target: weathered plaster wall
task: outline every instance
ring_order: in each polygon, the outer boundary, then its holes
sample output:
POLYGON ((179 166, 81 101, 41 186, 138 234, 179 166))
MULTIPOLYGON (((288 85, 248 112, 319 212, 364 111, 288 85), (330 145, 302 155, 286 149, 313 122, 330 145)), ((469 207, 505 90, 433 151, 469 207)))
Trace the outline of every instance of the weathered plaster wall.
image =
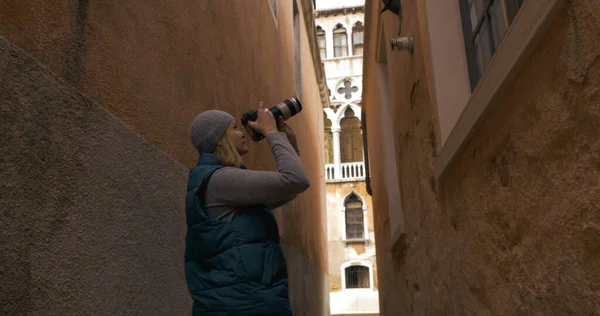
MULTIPOLYGON (((438 131, 430 87, 427 34, 423 4, 418 1, 403 1, 404 17, 403 32, 415 34, 417 46, 412 57, 405 53, 388 53, 390 103, 396 128, 394 133, 398 158, 405 236, 392 251, 387 250, 392 242, 389 230, 389 212, 399 212, 387 207, 384 171, 374 167, 383 160, 384 150, 377 147, 377 139, 388 137, 374 121, 381 116, 380 71, 374 57, 377 27, 368 22, 377 20, 377 6, 367 4, 367 44, 364 97, 370 124, 368 130, 373 185, 381 309, 381 315, 596 315, 600 309, 600 251, 600 214, 596 211, 600 196, 599 187, 600 133, 596 125, 599 117, 600 55, 600 6, 596 0, 569 1, 513 84, 507 91, 496 108, 440 183, 434 180, 433 165, 438 131)), ((387 13, 383 15, 386 33, 395 30, 395 17, 387 13)))
POLYGON ((600 114, 600 31, 600 4, 596 1, 573 1, 561 14, 532 58, 501 102, 498 109, 467 147, 452 173, 444 183, 443 200, 450 225, 456 233, 455 241, 459 248, 461 266, 456 271, 465 281, 453 289, 468 290, 475 299, 461 300, 471 313, 485 313, 511 315, 550 314, 559 315, 592 315, 600 313, 600 214, 597 210, 600 200, 600 130, 596 127, 600 114), (481 236, 482 241, 475 243, 474 236, 481 236))
POLYGON ((184 315, 189 313, 190 301, 184 279, 182 258, 185 221, 180 202, 184 195, 187 173, 185 168, 168 157, 83 95, 70 87, 23 52, 0 37, 0 72, 2 76, 0 90, 0 230, 0 315, 121 315, 130 314, 161 315, 184 315))
POLYGON ((328 281, 328 275, 324 273, 321 267, 311 260, 298 248, 284 240, 282 244, 285 256, 288 261, 288 273, 291 277, 289 281, 289 289, 292 300, 292 305, 295 315, 311 316, 312 315, 329 315, 329 298, 327 294, 328 281))
MULTIPOLYGON (((311 188, 300 197, 285 206, 277 213, 281 229, 286 240, 300 249, 325 273, 327 273, 326 216, 325 211, 325 187, 322 152, 324 147, 323 124, 320 95, 308 39, 305 32, 300 32, 300 46, 299 44, 301 74, 302 75, 299 93, 304 106, 302 113, 289 120, 289 124, 297 132, 301 159, 310 178, 311 188)), ((290 0, 289 11, 283 11, 280 21, 288 14, 292 16, 292 8, 290 0)), ((292 80, 292 88, 294 83, 293 72, 289 72, 285 80, 292 80)), ((303 17, 300 13, 301 30, 305 29, 303 17)), ((287 10, 284 4, 280 3, 280 10, 287 10)), ((279 89, 276 83, 271 89, 279 89)), ((302 9, 300 1, 297 5, 302 9)), ((293 37, 290 31, 290 38, 293 37)))
MULTIPOLYGON (((219 1, 174 2, 152 1, 143 4, 80 0, 66 4, 62 1, 5 1, 0 12, 0 34, 35 58, 104 107, 167 154, 190 167, 196 162, 196 150, 189 144, 188 127, 195 114, 205 109, 214 108, 230 111, 239 118, 242 112, 256 107, 260 99, 270 106, 292 95, 293 81, 292 20, 292 5, 284 2, 279 4, 279 24, 275 24, 267 1, 242 1, 234 5, 219 1)), ((262 161, 261 166, 269 165, 262 150, 255 150, 251 157, 251 161, 262 161)))
POLYGON ((390 52, 388 40, 397 34, 397 17, 390 13, 379 14, 380 8, 375 2, 367 4, 365 13, 366 41, 363 77, 363 102, 367 117, 367 128, 374 218, 375 236, 377 243, 377 253, 378 279, 381 315, 432 315, 415 311, 413 300, 419 300, 420 308, 432 308, 420 300, 429 298, 421 294, 423 283, 430 276, 428 259, 422 257, 433 240, 421 238, 425 215, 437 209, 435 194, 432 190, 433 158, 435 150, 435 118, 430 99, 430 85, 427 76, 427 32, 422 30, 418 16, 422 12, 423 2, 403 1, 403 34, 413 34, 416 45, 413 55, 403 52, 390 52), (386 166, 386 155, 390 153, 382 143, 392 136, 397 166, 397 174, 392 174, 386 166), (399 178, 401 203, 389 204, 390 199, 397 199, 398 192, 391 191, 389 177, 399 178), (379 30, 382 26, 385 52, 379 52, 379 30), (392 234, 398 229, 404 233, 395 246, 392 234), (384 133, 384 120, 389 120, 391 133, 384 133), (395 213, 396 220, 390 221, 390 213, 395 213), (407 270, 409 260, 412 265, 411 270, 407 270), (380 17, 383 25, 375 23, 380 17))
MULTIPOLYGON (((301 74, 301 81, 299 94, 304 105, 303 112, 289 121, 290 126, 297 132, 300 154, 311 183, 310 189, 293 201, 275 212, 279 222, 283 237, 290 278, 290 294, 295 314, 308 316, 317 315, 327 315, 329 306, 328 287, 328 279, 326 229, 325 187, 323 168, 323 154, 324 142, 321 100, 312 57, 305 28, 305 21, 301 13, 299 17, 301 30, 299 47, 301 74)), ((280 20, 292 15, 291 0, 289 8, 285 7, 280 20)), ((294 81, 293 71, 283 75, 286 80, 292 80, 292 88, 294 81)), ((298 1, 300 12, 302 12, 302 3, 298 1)), ((288 3, 280 2, 280 9, 288 3)), ((274 84, 272 89, 279 89, 278 84, 274 84)), ((293 38, 291 31, 288 40, 293 38)))
MULTIPOLYGON (((260 99, 270 106, 294 94, 294 55, 292 1, 278 1, 278 23, 274 21, 268 1, 239 1, 233 5, 227 1, 153 1, 142 4, 84 0, 63 2, 53 1, 26 0, 22 1, 4 1, 0 6, 0 35, 32 57, 62 80, 65 87, 73 87, 145 140, 186 169, 195 163, 197 154, 189 142, 188 128, 195 115, 204 110, 215 108, 231 112, 237 119, 245 111, 256 107, 260 99)), ((311 188, 292 203, 277 212, 286 244, 294 247, 306 261, 291 260, 292 297, 295 306, 302 307, 301 302, 309 300, 327 305, 325 275, 316 276, 315 268, 325 274, 327 270, 327 256, 324 217, 324 182, 322 172, 322 108, 305 29, 302 25, 302 70, 304 112, 289 122, 297 132, 302 157, 311 181, 311 188)), ((253 169, 274 169, 274 160, 265 142, 252 144, 246 162, 253 169)), ((170 186, 174 203, 183 211, 183 187, 170 186)), ((143 197, 149 188, 135 186, 123 191, 131 196, 143 197)), ((112 191, 103 191, 110 184, 101 182, 98 194, 111 196, 112 191)), ((90 194, 88 189, 68 194, 74 198, 90 194)), ((133 156, 121 155, 116 158, 132 164, 133 156)), ((161 186, 150 186, 150 192, 160 195, 161 186)), ((114 137, 113 147, 127 146, 114 137)), ((57 204, 69 208, 71 202, 65 200, 57 204)), ((176 247, 183 245, 181 240, 169 244, 176 247)), ((10 142, 20 137, 12 131, 10 142)), ((55 168, 70 168, 68 162, 55 168)), ((13 80, 2 73, 2 81, 13 80)), ((153 170, 165 171, 155 166, 147 166, 153 170)), ((26 93, 35 94, 37 89, 26 93)), ((187 299, 186 291, 181 294, 187 299)))

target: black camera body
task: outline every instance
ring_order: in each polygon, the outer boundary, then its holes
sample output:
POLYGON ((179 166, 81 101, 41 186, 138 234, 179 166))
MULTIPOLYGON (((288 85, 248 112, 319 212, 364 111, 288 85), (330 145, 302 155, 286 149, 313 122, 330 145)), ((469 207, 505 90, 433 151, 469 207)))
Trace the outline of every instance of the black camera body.
MULTIPOLYGON (((285 121, 286 120, 293 116, 302 111, 302 105, 300 101, 297 97, 293 96, 278 104, 269 109, 277 121, 279 117, 283 117, 285 121)), ((264 135, 256 131, 249 126, 248 121, 256 121, 258 118, 258 114, 257 110, 251 110, 243 114, 241 118, 241 122, 253 141, 257 142, 263 139, 264 135)))

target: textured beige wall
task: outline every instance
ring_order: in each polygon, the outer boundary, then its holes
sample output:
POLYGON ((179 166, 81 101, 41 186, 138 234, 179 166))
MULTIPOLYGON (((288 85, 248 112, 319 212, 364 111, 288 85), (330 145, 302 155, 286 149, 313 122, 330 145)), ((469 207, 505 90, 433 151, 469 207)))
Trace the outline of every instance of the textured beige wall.
MULTIPOLYGON (((199 112, 213 108, 224 110, 239 118, 243 112, 255 107, 260 99, 270 106, 294 94, 292 16, 292 1, 279 1, 279 22, 275 23, 267 1, 260 0, 231 2, 227 1, 150 1, 143 4, 100 1, 53 1, 4 1, 0 6, 0 35, 32 57, 64 82, 57 84, 62 89, 75 88, 98 107, 109 112, 113 121, 122 123, 143 142, 151 143, 156 154, 163 153, 184 172, 195 163, 197 154, 188 139, 188 125, 199 112)), ((302 42, 302 55, 304 112, 289 122, 297 131, 302 158, 311 179, 311 188, 289 205, 277 211, 286 245, 292 246, 305 260, 290 260, 292 292, 295 307, 308 299, 326 306, 326 278, 314 271, 327 272, 327 259, 322 168, 322 108, 308 43, 302 42)), ((52 183, 53 190, 74 199, 94 193, 105 196, 106 201, 99 201, 94 207, 101 210, 111 199, 113 192, 103 174, 117 172, 103 162, 103 170, 87 163, 84 167, 71 166, 71 160, 50 163, 50 175, 60 168, 89 171, 89 177, 97 180, 97 189, 88 188, 68 190, 65 184, 52 183)), ((123 194, 140 199, 149 194, 160 196, 167 193, 177 216, 183 215, 183 192, 185 183, 178 186, 173 183, 167 192, 156 192, 163 189, 162 183, 148 186, 134 185, 124 189, 123 194)), ((274 169, 274 162, 265 141, 251 145, 246 162, 253 169, 274 169)), ((167 169, 157 168, 155 162, 142 160, 136 155, 114 153, 113 159, 135 165, 148 164, 149 170, 139 173, 145 178, 172 176, 167 169)), ((165 242, 167 246, 180 250, 169 258, 178 262, 183 241, 178 231, 174 238, 165 242)), ((97 137, 104 137, 105 130, 98 128, 94 137, 72 134, 93 149, 97 137)), ((23 128, 16 124, 10 131, 8 141, 18 144, 24 142, 16 132, 23 128)), ((110 218, 94 218, 87 223, 102 231, 110 218)), ((109 137, 116 150, 131 147, 116 137, 109 137)), ((26 227, 16 226, 9 233, 24 238, 27 233, 26 227)), ((148 212, 157 223, 162 221, 162 209, 156 208, 148 212)), ((109 288, 99 284, 96 292, 109 291, 115 295, 126 290, 109 288)), ((27 159, 10 161, 10 166, 31 166, 27 159)), ((57 202, 57 207, 70 208, 72 202, 66 198, 57 202)), ((181 268, 170 264, 162 267, 172 273, 181 273, 181 268)), ((132 234, 147 228, 130 221, 132 234)), ((37 154, 45 159, 64 153, 42 152, 37 154)), ((57 229, 55 234, 75 239, 71 233, 57 229)), ((66 271, 78 272, 79 264, 72 264, 66 271)), ((13 80, 3 72, 0 76, 2 82, 13 80)), ((102 250, 104 238, 98 237, 95 241, 102 250)), ((17 208, 14 212, 31 212, 25 206, 17 208)), ((48 141, 63 143, 48 133, 48 141)), ((32 96, 39 92, 35 89, 22 93, 32 96)), ((43 105, 37 98, 31 110, 43 105)), ((31 121, 35 126, 43 117, 35 117, 31 121)), ((302 40, 307 41, 306 30, 302 27, 302 40)), ((171 280, 184 281, 171 275, 171 280)), ((175 225, 183 225, 180 217, 175 225)), ((177 313, 175 308, 165 314, 177 313)), ((3 115, 13 114, 12 108, 3 115)), ((37 89, 45 89, 41 82, 37 89)), ((188 300, 184 290, 182 299, 188 300)), ((6 89, 22 89, 12 86, 6 89)))
MULTIPOLYGON (((435 145, 435 132, 434 109, 430 103, 431 88, 427 79, 428 35, 421 19, 416 18, 424 12, 425 3, 403 1, 403 34, 412 34, 415 38, 415 49, 412 55, 405 52, 390 52, 389 39, 397 35, 397 17, 389 12, 380 15, 381 8, 378 3, 366 3, 365 14, 365 54, 363 74, 363 106, 366 112, 371 184, 373 192, 374 224, 377 247, 376 252, 380 310, 380 314, 386 316, 405 315, 449 315, 451 311, 436 314, 423 312, 415 308, 413 300, 418 299, 420 303, 419 308, 432 308, 422 301, 431 297, 422 294, 420 280, 428 281, 430 265, 417 256, 427 251, 424 242, 435 240, 420 238, 426 214, 433 212, 431 203, 437 208, 435 196, 422 196, 423 187, 431 193, 433 174, 433 156, 435 145), (387 147, 392 137, 397 164, 397 174, 391 174, 386 164, 389 159, 384 158, 389 151, 387 147), (399 245, 390 251, 393 242, 391 234, 397 227, 389 227, 393 223, 409 235, 400 239, 399 245), (388 184, 396 176, 399 180, 401 202, 397 205, 390 204, 390 199, 398 200, 398 192, 392 191, 388 184), (405 270, 407 259, 413 260, 420 268, 418 272, 405 270), (382 45, 387 51, 379 52, 380 26, 384 34, 382 45), (416 156, 417 148, 421 148, 430 155, 416 156), (388 120, 392 128, 384 128, 383 120, 388 120), (378 63, 379 57, 385 57, 385 63, 378 63), (387 104, 387 111, 381 108, 387 104), (389 214, 395 214, 392 221, 389 214), (378 25, 380 17, 383 25, 378 25), (414 241, 422 241, 417 246, 414 241), (389 92, 383 95, 381 90, 389 92)), ((442 300, 444 294, 438 293, 442 300)))
MULTIPOLYGON (((389 83, 395 89, 390 96, 396 130, 395 137, 406 234, 394 251, 390 252, 389 212, 399 211, 387 207, 383 170, 377 168, 384 152, 377 144, 382 137, 381 128, 371 118, 368 130, 373 186, 381 310, 381 315, 596 315, 600 309, 600 250, 600 216, 596 209, 600 201, 598 165, 600 158, 600 132, 597 128, 600 103, 598 88, 600 84, 600 32, 600 6, 596 0, 569 1, 528 62, 484 124, 440 183, 434 180, 433 166, 438 132, 435 104, 431 99, 429 50, 424 6, 421 2, 403 1, 404 17, 403 32, 415 34, 417 46, 413 57, 403 52, 388 53, 389 83)), ((377 5, 368 3, 366 10, 367 31, 365 68, 364 101, 368 118, 380 116, 379 71, 375 59, 378 11, 377 5)), ((388 39, 395 28, 395 17, 388 13, 382 15, 388 39)))
POLYGON ((0 72, 2 76, 0 90, 0 251, 0 315, 182 315, 189 314, 190 302, 183 273, 183 244, 186 228, 181 201, 184 197, 187 173, 185 168, 165 155, 95 104, 4 39, 0 38, 0 72))
MULTIPOLYGON (((317 84, 315 70, 306 32, 301 32, 300 37, 301 75, 302 73, 300 96, 304 105, 303 112, 289 121, 290 126, 297 131, 301 154, 300 155, 310 179, 311 188, 300 197, 284 207, 276 213, 278 217, 281 229, 286 240, 300 249, 325 273, 327 273, 327 257, 325 199, 325 184, 323 170, 323 153, 324 144, 322 109, 319 89, 317 84)), ((284 19, 291 23, 292 9, 291 0, 286 8, 287 1, 280 2, 280 29, 284 19)), ((286 80, 293 80, 293 72, 283 74, 286 80)), ((304 30, 304 19, 300 13, 300 21, 304 30)), ((272 89, 279 89, 277 84, 273 84, 272 89)), ((288 42, 293 37, 291 31, 289 35, 288 42)), ((303 7, 298 3, 301 12, 303 7)))
MULTIPOLYGON (((47 67, 104 107, 167 154, 189 167, 196 162, 196 152, 189 142, 188 131, 189 123, 202 109, 217 108, 229 111, 239 119, 243 111, 256 107, 260 99, 270 106, 293 94, 292 7, 282 0, 279 6, 280 23, 276 26, 266 0, 241 1, 235 4, 215 1, 150 1, 143 4, 85 0, 71 1, 68 5, 61 1, 26 0, 22 1, 7 1, 0 12, 0 34, 29 53, 47 67)), ((250 160, 258 166, 265 167, 270 165, 262 143, 251 148, 250 160)))

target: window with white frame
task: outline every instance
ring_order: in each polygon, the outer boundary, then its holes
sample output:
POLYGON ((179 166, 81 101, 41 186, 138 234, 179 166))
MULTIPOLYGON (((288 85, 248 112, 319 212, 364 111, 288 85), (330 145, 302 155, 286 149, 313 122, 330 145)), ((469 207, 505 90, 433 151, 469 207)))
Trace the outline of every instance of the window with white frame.
POLYGON ((334 49, 334 57, 344 57, 348 55, 348 51, 347 42, 348 42, 347 33, 346 29, 340 24, 338 23, 333 31, 334 49))
POLYGON ((471 89, 474 89, 489 63, 503 38, 506 31, 523 4, 524 0, 460 0, 461 16, 470 81, 471 89))
POLYGON ((369 267, 361 265, 352 265, 345 268, 345 288, 349 289, 370 288, 371 284, 370 283, 370 274, 369 267))
POLYGON ((364 27, 362 23, 363 22, 357 21, 359 22, 355 23, 352 29, 352 43, 353 55, 357 56, 358 55, 363 55, 364 35, 364 27))
POLYGON ((321 59, 326 59, 327 57, 326 38, 326 34, 324 30, 319 26, 317 26, 317 40, 320 56, 321 59))
POLYGON ((363 206, 362 202, 355 193, 351 193, 345 200, 345 216, 346 238, 347 240, 358 239, 364 239, 364 232, 365 228, 363 206))

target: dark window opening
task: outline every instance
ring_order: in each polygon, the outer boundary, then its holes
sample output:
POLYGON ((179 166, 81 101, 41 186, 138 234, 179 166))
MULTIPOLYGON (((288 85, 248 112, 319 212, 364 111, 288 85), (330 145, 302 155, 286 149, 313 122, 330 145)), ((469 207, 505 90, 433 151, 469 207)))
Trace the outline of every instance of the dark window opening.
POLYGON ((360 288, 370 288, 370 284, 369 269, 368 267, 362 266, 356 265, 358 266, 350 266, 345 269, 345 280, 347 289, 360 288))
POLYGON ((460 0, 461 15, 465 44, 471 88, 473 90, 476 86, 500 44, 508 28, 513 21, 519 10, 522 6, 524 0, 460 0))

